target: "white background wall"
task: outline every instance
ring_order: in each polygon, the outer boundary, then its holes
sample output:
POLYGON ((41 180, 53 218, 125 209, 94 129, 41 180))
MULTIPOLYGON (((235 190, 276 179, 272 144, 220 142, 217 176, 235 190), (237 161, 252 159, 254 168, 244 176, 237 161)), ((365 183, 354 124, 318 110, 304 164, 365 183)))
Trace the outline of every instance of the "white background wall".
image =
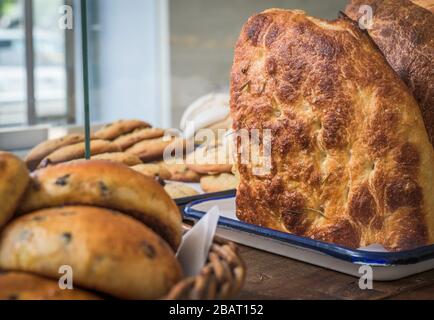
MULTIPOLYGON (((144 119, 157 126, 169 126, 170 110, 168 97, 170 96, 168 58, 164 51, 168 51, 168 38, 164 35, 167 15, 168 11, 164 9, 165 0, 90 0, 89 5, 89 41, 91 84, 91 117, 93 122, 108 122, 124 118, 135 118, 144 119)), ((77 121, 82 121, 82 106, 77 107, 77 121)))

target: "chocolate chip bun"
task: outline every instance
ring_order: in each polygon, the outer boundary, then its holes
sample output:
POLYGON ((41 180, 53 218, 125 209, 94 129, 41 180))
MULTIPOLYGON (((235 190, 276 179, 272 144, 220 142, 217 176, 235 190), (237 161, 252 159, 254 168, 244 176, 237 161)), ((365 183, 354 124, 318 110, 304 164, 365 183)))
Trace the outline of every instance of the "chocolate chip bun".
POLYGON ((29 173, 24 162, 12 154, 4 152, 0 152, 0 229, 13 215, 30 181, 29 173))
MULTIPOLYGON (((71 145, 63 147, 55 151, 42 160, 38 168, 39 169, 44 168, 49 166, 74 160, 77 160, 85 157, 85 143, 79 143, 77 144, 71 145)), ((103 140, 92 140, 90 146, 92 156, 105 153, 120 152, 120 148, 115 144, 109 141, 103 140)))
POLYGON ((79 143, 84 141, 85 139, 84 135, 80 134, 72 134, 56 139, 54 139, 45 141, 38 145, 29 152, 25 158, 25 163, 26 161, 27 166, 31 171, 35 170, 43 159, 58 149, 70 145, 79 143))
POLYGON ((79 300, 101 300, 97 295, 84 291, 75 288, 71 290, 62 290, 59 286, 58 281, 52 280, 42 277, 25 273, 13 272, 0 273, 0 300, 79 300))
POLYGON ((181 278, 181 268, 171 248, 157 235, 144 225, 132 218, 115 211, 93 207, 65 207, 42 210, 22 217, 9 224, 0 237, 0 268, 7 271, 12 270, 32 273, 52 278, 59 279, 59 267, 70 266, 73 272, 73 280, 76 285, 122 299, 158 299, 165 295, 181 278))
POLYGON ((96 138, 104 140, 113 140, 117 138, 122 135, 130 133, 138 129, 149 128, 152 126, 150 124, 143 121, 137 120, 119 120, 119 121, 109 124, 105 126, 99 130, 94 134, 96 138))
POLYGON ((37 171, 32 174, 33 182, 17 211, 22 214, 45 208, 67 205, 91 205, 118 210, 135 217, 150 227, 165 239, 175 250, 180 243, 182 230, 182 218, 176 205, 159 184, 155 181, 121 164, 102 160, 91 160, 89 161, 76 161, 46 168, 37 171))

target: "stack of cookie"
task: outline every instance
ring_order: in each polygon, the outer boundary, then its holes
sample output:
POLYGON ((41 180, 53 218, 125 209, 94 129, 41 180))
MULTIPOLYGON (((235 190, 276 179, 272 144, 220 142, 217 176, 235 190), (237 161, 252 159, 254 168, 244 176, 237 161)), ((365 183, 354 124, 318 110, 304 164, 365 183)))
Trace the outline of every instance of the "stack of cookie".
MULTIPOLYGON (((124 164, 147 176, 158 177, 162 180, 172 180, 164 186, 167 192, 175 198, 196 195, 197 191, 189 186, 175 182, 199 182, 200 176, 183 165, 174 163, 165 163, 161 161, 165 148, 173 144, 183 144, 183 140, 165 134, 165 129, 154 128, 146 122, 138 120, 122 120, 109 124, 92 134, 91 139, 91 160, 105 160, 124 164)), ((32 171, 67 162, 83 159, 85 155, 84 134, 71 134, 64 137, 43 142, 30 151, 25 160, 28 168, 32 171)))
POLYGON ((146 177, 122 164, 105 160, 76 161, 50 166, 36 171, 30 176, 24 162, 9 153, 0 153, 0 261, 0 298, 7 299, 97 299, 104 295, 124 299, 155 299, 163 296, 182 278, 182 272, 174 253, 181 241, 182 218, 174 202, 154 179, 146 177), (58 272, 65 272, 73 281, 75 291, 61 291, 57 282, 62 275, 58 272))
POLYGON ((187 156, 187 167, 191 170, 201 175, 200 184, 205 193, 210 193, 236 189, 238 184, 238 179, 235 173, 232 151, 228 143, 223 142, 208 145, 206 144, 198 148, 192 153, 187 156))

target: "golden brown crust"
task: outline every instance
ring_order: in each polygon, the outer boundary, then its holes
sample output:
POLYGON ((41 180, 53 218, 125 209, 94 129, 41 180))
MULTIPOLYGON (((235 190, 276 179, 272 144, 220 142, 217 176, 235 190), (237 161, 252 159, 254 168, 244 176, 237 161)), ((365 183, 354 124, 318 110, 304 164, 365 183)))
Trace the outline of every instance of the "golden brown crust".
POLYGON ((231 173, 233 168, 233 160, 226 147, 219 145, 209 146, 205 146, 198 148, 193 152, 187 155, 186 163, 188 168, 200 174, 212 174, 227 173, 231 173))
MULTIPOLYGON (((75 160, 81 159, 85 157, 85 143, 79 143, 60 148, 53 152, 43 159, 38 167, 38 169, 44 168, 53 165, 70 161, 75 160)), ((103 140, 92 140, 90 146, 92 155, 96 155, 106 153, 121 152, 120 148, 115 144, 109 141, 103 140)))
POLYGON ((200 181, 201 187, 206 193, 211 193, 225 191, 234 189, 238 189, 237 188, 239 181, 235 175, 226 173, 222 173, 224 174, 212 175, 202 177, 200 181))
POLYGON ((110 161, 118 163, 121 163, 128 166, 132 166, 139 165, 143 163, 139 158, 131 154, 130 154, 123 152, 114 152, 112 153, 105 153, 97 155, 91 157, 92 160, 103 160, 110 161))
POLYGON ((29 152, 25 158, 25 161, 28 167, 31 171, 35 170, 43 159, 58 149, 70 145, 79 143, 84 141, 84 135, 80 134, 72 134, 56 139, 48 140, 43 142, 34 148, 29 152))
POLYGON ((194 196, 199 194, 195 189, 184 183, 174 182, 169 182, 165 184, 164 188, 166 192, 170 195, 172 199, 179 199, 194 196))
POLYGON ((171 174, 167 169, 163 167, 158 163, 149 163, 145 164, 137 165, 130 168, 148 177, 150 177, 154 178, 158 177, 164 180, 169 180, 171 176, 171 174))
POLYGON ((30 179, 29 173, 26 166, 22 160, 12 154, 4 152, 0 152, 0 229, 6 224, 13 215, 28 186, 30 179))
POLYGON ((159 138, 144 140, 127 149, 125 152, 130 153, 137 156, 144 162, 150 162, 156 160, 158 160, 162 158, 166 149, 170 146, 175 146, 175 145, 184 143, 181 138, 168 137, 159 138))
POLYGON ((122 135, 130 133, 138 129, 151 128, 150 124, 140 120, 121 120, 108 124, 96 132, 94 135, 97 139, 106 140, 113 140, 117 138, 122 135))
POLYGON ((412 0, 412 2, 434 13, 434 0, 412 0))
POLYGON ((181 240, 182 218, 176 205, 159 184, 155 181, 123 165, 113 162, 99 160, 77 161, 46 168, 32 173, 32 183, 18 210, 21 214, 45 208, 55 207, 65 205, 93 205, 118 210, 132 216, 145 223, 163 237, 173 248, 177 248, 181 240))
POLYGON ((367 35, 347 18, 329 22, 309 17, 303 12, 274 9, 254 16, 245 24, 237 44, 231 78, 231 113, 234 120, 234 130, 247 129, 270 129, 272 134, 272 166, 270 174, 263 176, 254 176, 250 166, 238 160, 240 183, 237 193, 237 214, 240 219, 252 223, 353 248, 379 243, 391 250, 404 250, 434 242, 434 151, 429 141, 417 103, 367 35))
POLYGON ((431 142, 434 146, 434 21, 434 15, 427 10, 407 0, 353 0, 346 10, 346 14, 353 19, 358 21, 360 15, 359 11, 360 5, 370 5, 373 9, 373 27, 367 31, 371 37, 382 51, 389 63, 407 85, 419 104, 431 142))
POLYGON ((165 179, 182 182, 199 182, 201 175, 196 172, 192 170, 185 164, 185 160, 180 161, 178 164, 176 160, 171 160, 169 161, 164 161, 159 163, 162 172, 168 171, 170 175, 165 179))
POLYGON ((101 298, 94 294, 74 288, 70 290, 60 290, 58 281, 52 280, 34 275, 24 273, 12 272, 6 272, 4 273, 0 273, 0 300, 101 300, 101 298))
POLYGON ((64 207, 38 211, 20 218, 11 223, 0 236, 0 267, 4 270, 13 270, 33 273, 59 280, 59 267, 70 266, 73 272, 74 283, 82 287, 125 299, 157 299, 165 295, 181 278, 181 268, 171 248, 158 236, 144 225, 134 219, 114 211, 92 207, 64 207))
POLYGON ((128 134, 121 136, 114 140, 114 141, 122 150, 126 150, 134 145, 139 142, 144 140, 160 138, 164 136, 164 130, 157 128, 143 128, 145 129, 140 129, 128 134))

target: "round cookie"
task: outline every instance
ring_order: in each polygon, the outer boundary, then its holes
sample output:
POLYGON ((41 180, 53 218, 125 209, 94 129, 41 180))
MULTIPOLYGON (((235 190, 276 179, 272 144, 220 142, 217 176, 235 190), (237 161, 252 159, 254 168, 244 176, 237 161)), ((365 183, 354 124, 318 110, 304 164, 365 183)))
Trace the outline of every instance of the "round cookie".
POLYGON ((165 169, 166 170, 170 173, 170 177, 166 179, 170 180, 182 182, 199 182, 201 176, 196 172, 187 167, 188 166, 184 163, 179 163, 179 164, 174 161, 164 161, 159 163, 160 167, 165 169))
POLYGON ((0 237, 0 269, 27 272, 59 280, 59 267, 70 266, 73 272, 73 280, 78 286, 123 299, 157 299, 162 297, 181 279, 182 273, 181 268, 171 248, 157 235, 146 226, 134 219, 118 212, 100 208, 79 206, 48 209, 39 211, 22 217, 9 224, 0 237))
MULTIPOLYGON (((66 162, 83 158, 85 157, 85 143, 79 143, 77 144, 71 145, 63 147, 55 151, 42 160, 38 168, 39 169, 44 168, 48 166, 66 162)), ((92 155, 96 155, 105 153, 120 152, 120 148, 115 144, 109 141, 103 140, 92 140, 90 146, 92 155)))
POLYGON ((151 126, 150 124, 143 121, 137 120, 119 120, 119 121, 109 124, 103 127, 94 134, 97 139, 108 140, 113 140, 117 138, 122 135, 130 133, 137 129, 150 128, 151 126))
POLYGON ((130 154, 123 152, 114 152, 112 153, 107 153, 96 155, 91 157, 92 160, 103 160, 115 162, 117 163, 121 163, 128 166, 132 166, 139 165, 143 163, 139 158, 131 154, 130 154))
POLYGON ((131 167, 131 169, 132 169, 148 177, 150 177, 154 178, 158 177, 164 180, 168 180, 171 178, 171 174, 168 170, 157 163, 145 163, 147 164, 142 164, 131 167))
POLYGON ((121 211, 132 216, 146 224, 160 235, 176 250, 181 240, 182 232, 182 217, 176 205, 164 190, 162 186, 153 179, 145 176, 119 163, 99 160, 90 160, 88 161, 77 161, 61 164, 36 171, 32 175, 32 185, 21 202, 18 213, 23 214, 41 209, 66 205, 92 205, 121 211))
POLYGON ((144 140, 127 149, 126 152, 133 154, 137 156, 144 162, 148 162, 160 159, 162 158, 167 147, 171 147, 173 149, 177 147, 179 142, 179 146, 183 147, 184 142, 181 138, 167 137, 161 138, 144 140))
POLYGON ((202 177, 200 182, 201 184, 201 188, 207 193, 219 192, 228 190, 237 189, 239 182, 238 178, 234 174, 223 173, 218 175, 213 175, 202 177))
POLYGON ((84 135, 80 134, 71 134, 66 136, 56 139, 45 141, 38 145, 29 152, 25 158, 25 163, 26 161, 27 166, 31 171, 35 170, 43 159, 58 149, 70 145, 79 143, 84 141, 85 139, 84 135))
POLYGON ((172 199, 177 199, 194 196, 199 194, 195 189, 183 183, 171 182, 166 182, 164 188, 169 195, 170 195, 172 199))
POLYGON ((123 151, 131 147, 135 144, 144 140, 160 138, 164 136, 165 131, 163 129, 155 128, 146 128, 142 129, 138 129, 131 133, 123 135, 115 139, 114 141, 123 151))
POLYGON ((58 281, 52 280, 38 276, 24 273, 14 272, 6 272, 4 273, 0 273, 0 300, 101 300, 101 298, 94 294, 84 291, 75 288, 71 290, 63 290, 59 288, 58 281))
POLYGON ((13 215, 26 190, 30 180, 28 169, 23 161, 14 155, 6 152, 0 152, 0 225, 0 229, 6 224, 13 215))
POLYGON ((217 146, 209 146, 197 148, 196 150, 188 155, 186 160, 188 168, 200 174, 209 174, 228 173, 232 173, 233 162, 232 158, 229 153, 229 151, 225 152, 225 148, 219 145, 217 146))

